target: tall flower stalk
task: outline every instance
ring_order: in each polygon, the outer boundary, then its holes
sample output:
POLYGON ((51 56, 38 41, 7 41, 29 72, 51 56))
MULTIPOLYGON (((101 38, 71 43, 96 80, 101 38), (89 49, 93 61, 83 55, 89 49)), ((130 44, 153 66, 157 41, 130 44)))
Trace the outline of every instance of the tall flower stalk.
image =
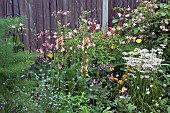
POLYGON ((85 37, 87 38, 83 38, 82 43, 83 59, 83 63, 81 68, 81 72, 83 76, 88 76, 88 50, 90 42, 90 41, 89 37, 85 37))

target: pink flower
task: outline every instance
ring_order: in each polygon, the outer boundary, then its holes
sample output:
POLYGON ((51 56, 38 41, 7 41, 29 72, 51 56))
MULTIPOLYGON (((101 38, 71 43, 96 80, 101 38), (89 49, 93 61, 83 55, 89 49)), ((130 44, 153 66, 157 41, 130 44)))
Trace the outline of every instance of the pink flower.
POLYGON ((62 69, 62 65, 60 64, 58 64, 58 69, 62 69))
POLYGON ((36 49, 36 52, 39 52, 39 49, 36 49))
POLYGON ((70 26, 70 23, 68 23, 67 22, 66 27, 70 26))
POLYGON ((45 35, 48 35, 48 30, 45 30, 45 35))
POLYGON ((93 43, 90 44, 91 47, 95 47, 95 44, 93 43))
POLYGON ((45 33, 41 31, 40 35, 43 36, 44 34, 45 33))
POLYGON ((86 19, 82 19, 82 22, 87 23, 88 21, 86 19))
POLYGON ((67 12, 64 12, 63 15, 67 15, 67 12))
POLYGON ((40 48, 39 51, 40 53, 44 53, 42 48, 40 48))
POLYGON ((121 13, 117 13, 119 18, 120 17, 123 15, 121 13))
POLYGON ((152 13, 155 11, 152 9, 149 11, 152 13))
POLYGON ((93 23, 90 21, 88 21, 88 24, 91 25, 93 23))
POLYGON ((143 16, 142 12, 141 14, 140 12, 139 16, 143 16))
POLYGON ((80 49, 82 46, 81 45, 77 45, 78 48, 80 49))
POLYGON ((123 45, 124 43, 125 45, 125 41, 120 41, 119 44, 123 45))
POLYGON ((132 26, 136 26, 136 23, 133 23, 132 26))
POLYGON ((124 37, 127 39, 129 39, 129 36, 124 37))
POLYGON ((111 36, 112 34, 109 30, 107 33, 108 36, 111 36))
POLYGON ((51 49, 52 49, 54 44, 50 44, 48 47, 51 49))
POLYGON ((133 42, 135 42, 137 37, 132 37, 133 42))
POLYGON ((130 17, 130 15, 128 14, 126 14, 125 17, 130 17))
POLYGON ((138 14, 136 13, 138 13, 138 9, 134 9, 134 13, 138 14))
POLYGON ((143 29, 141 30, 140 31, 140 32, 144 32, 146 30, 143 29))
POLYGON ((153 33, 152 31, 152 35, 155 35, 154 31, 153 33))
POLYGON ((72 32, 67 33, 69 34, 69 38, 73 38, 74 37, 74 33, 72 32))
POLYGON ((160 26, 160 29, 162 29, 162 31, 168 31, 170 30, 165 28, 167 27, 163 26, 160 26))
POLYGON ((45 47, 47 46, 47 43, 45 43, 41 44, 45 47))
POLYGON ((100 24, 96 24, 96 30, 100 30, 100 24))
POLYGON ((57 35, 57 32, 52 33, 55 35, 57 35))
POLYGON ((38 58, 43 59, 44 57, 44 55, 40 55, 40 57, 38 58))
POLYGON ((142 39, 143 37, 143 35, 139 35, 139 38, 142 39))
POLYGON ((126 10, 129 11, 131 10, 129 6, 126 10))
POLYGON ((128 27, 128 24, 126 23, 123 24, 124 27, 128 27))
POLYGON ((63 13, 62 12, 62 10, 60 10, 56 13, 59 14, 63 13))
POLYGON ((53 38, 57 38, 57 35, 54 35, 53 38))
POLYGON ((61 52, 64 52, 65 50, 66 49, 62 47, 61 52))
POLYGON ((165 26, 160 26, 160 29, 165 29, 165 26))
POLYGON ((42 38, 40 34, 37 38, 37 39, 41 39, 42 38))
POLYGON ((132 17, 132 22, 135 21, 134 17, 133 19, 132 17))

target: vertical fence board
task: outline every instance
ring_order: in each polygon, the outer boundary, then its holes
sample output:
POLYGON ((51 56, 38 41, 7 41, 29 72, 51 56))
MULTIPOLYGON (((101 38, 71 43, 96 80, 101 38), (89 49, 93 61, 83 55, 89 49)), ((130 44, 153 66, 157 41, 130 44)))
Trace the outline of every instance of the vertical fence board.
POLYGON ((6 1, 2 0, 0 2, 0 18, 2 18, 5 14, 5 2, 6 1))
POLYGON ((92 10, 91 8, 92 12, 91 13, 91 18, 95 18, 96 20, 96 16, 97 8, 96 7, 97 3, 96 5, 96 0, 92 0, 91 6, 92 10))
POLYGON ((91 12, 92 12, 91 5, 92 1, 90 0, 86 0, 87 11, 89 11, 90 12, 87 16, 87 18, 91 18, 91 12))
POLYGON ((52 23, 51 28, 52 26, 51 30, 53 31, 56 30, 56 25, 55 16, 52 16, 52 12, 53 14, 56 10, 56 0, 51 0, 51 25, 52 23))
POLYGON ((97 0, 96 7, 97 5, 96 12, 97 10, 96 14, 96 18, 100 24, 102 21, 102 0, 97 0))

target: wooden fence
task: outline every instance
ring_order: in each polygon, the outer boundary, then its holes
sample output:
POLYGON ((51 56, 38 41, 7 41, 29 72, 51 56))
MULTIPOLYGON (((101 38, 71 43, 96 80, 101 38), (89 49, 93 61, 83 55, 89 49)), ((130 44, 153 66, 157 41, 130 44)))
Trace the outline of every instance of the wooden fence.
MULTIPOLYGON (((100 24, 102 21, 102 3, 105 1, 103 0, 14 0, 15 7, 14 8, 17 14, 20 10, 20 14, 26 17, 26 26, 28 29, 27 34, 24 38, 25 49, 34 51, 36 47, 35 39, 34 34, 40 32, 40 31, 49 30, 53 31, 56 30, 56 20, 54 16, 51 14, 55 11, 63 10, 64 11, 71 11, 71 15, 68 17, 61 17, 62 23, 63 24, 70 23, 70 28, 74 28, 78 27, 78 20, 83 11, 91 11, 91 12, 88 16, 89 18, 93 18, 97 19, 100 24), (17 1, 18 1, 19 5, 19 9, 18 11, 17 1)), ((134 8, 138 5, 137 4, 136 0, 109 0, 108 9, 109 7, 109 11, 108 25, 111 26, 113 16, 116 16, 117 12, 112 10, 112 8, 117 6, 122 7, 129 7, 134 8)), ((6 7, 6 0, 0 0, 0 18, 5 17, 5 15, 10 13, 12 8, 8 7, 8 12, 5 11, 6 7)), ((166 2, 169 0, 161 0, 161 2, 166 2)), ((9 2, 8 6, 10 6, 12 2, 9 2)), ((12 0, 7 0, 10 1, 12 0)))

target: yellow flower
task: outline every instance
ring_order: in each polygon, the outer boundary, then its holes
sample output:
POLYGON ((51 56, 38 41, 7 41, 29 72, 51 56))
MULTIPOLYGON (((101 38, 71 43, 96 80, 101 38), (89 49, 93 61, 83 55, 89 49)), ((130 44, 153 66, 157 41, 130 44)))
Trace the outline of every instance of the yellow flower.
POLYGON ((124 81, 120 80, 119 79, 118 84, 123 84, 123 82, 124 81))
POLYGON ((126 87, 122 87, 122 89, 118 91, 120 92, 118 93, 122 93, 128 90, 127 89, 126 87))
POLYGON ((127 78, 127 74, 124 74, 123 77, 125 80, 127 78))
POLYGON ((142 39, 138 39, 137 38, 136 43, 141 43, 142 41, 142 39))
POLYGON ((50 52, 47 56, 50 58, 54 57, 53 56, 52 52, 51 54, 50 52))
POLYGON ((110 67, 110 71, 114 71, 114 68, 112 67, 110 67))
POLYGON ((118 82, 118 78, 114 78, 114 80, 118 82))
POLYGON ((110 48, 113 50, 114 48, 115 50, 115 46, 112 45, 110 48))

